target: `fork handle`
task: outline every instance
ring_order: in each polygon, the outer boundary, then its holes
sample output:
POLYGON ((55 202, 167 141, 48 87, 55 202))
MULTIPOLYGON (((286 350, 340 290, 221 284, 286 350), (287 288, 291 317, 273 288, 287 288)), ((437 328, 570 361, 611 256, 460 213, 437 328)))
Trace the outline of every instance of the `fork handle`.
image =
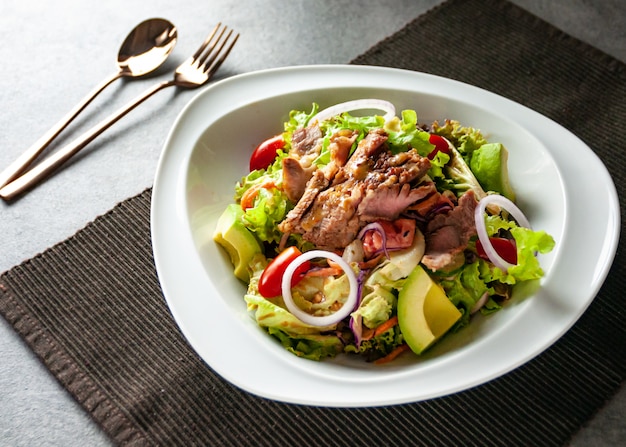
POLYGON ((56 124, 43 135, 24 152, 12 163, 0 173, 0 187, 6 185, 20 175, 49 145, 70 122, 74 120, 79 113, 83 111, 88 104, 109 85, 124 75, 121 70, 103 81, 96 87, 56 124))
POLYGON ((0 190, 0 197, 5 200, 10 200, 31 188, 47 177, 68 160, 86 146, 98 136, 136 107, 157 92, 169 86, 175 85, 174 81, 165 81, 154 86, 95 126, 73 142, 62 148, 22 175, 4 186, 0 190))

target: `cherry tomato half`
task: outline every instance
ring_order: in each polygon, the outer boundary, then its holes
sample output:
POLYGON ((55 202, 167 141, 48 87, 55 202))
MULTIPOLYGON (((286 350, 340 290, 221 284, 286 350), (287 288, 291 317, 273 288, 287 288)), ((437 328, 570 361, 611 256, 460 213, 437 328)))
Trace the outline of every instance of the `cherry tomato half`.
MULTIPOLYGON (((258 286, 259 293, 266 298, 276 297, 282 294, 282 279, 289 264, 302 254, 298 248, 291 246, 282 251, 279 255, 270 262, 261 275, 258 286)), ((310 262, 307 261, 300 265, 295 271, 292 277, 291 286, 294 287, 297 283, 301 281, 306 273, 310 268, 310 262)))
POLYGON ((273 163, 276 157, 278 150, 283 148, 285 145, 282 135, 277 135, 266 140, 259 145, 253 152, 250 159, 249 164, 250 171, 261 169, 265 169, 273 163))
POLYGON ((431 134, 429 138, 429 143, 433 144, 436 147, 428 155, 428 159, 432 160, 436 155, 440 151, 446 154, 450 155, 451 151, 448 143, 446 139, 440 136, 435 134, 431 134))
MULTIPOLYGON (((507 262, 514 265, 517 264, 517 251, 516 246, 514 240, 504 238, 496 237, 489 237, 490 241, 495 250, 500 256, 503 259, 507 262)), ((480 241, 481 240, 477 240, 476 246, 477 254, 482 258, 488 260, 488 258, 480 241)))

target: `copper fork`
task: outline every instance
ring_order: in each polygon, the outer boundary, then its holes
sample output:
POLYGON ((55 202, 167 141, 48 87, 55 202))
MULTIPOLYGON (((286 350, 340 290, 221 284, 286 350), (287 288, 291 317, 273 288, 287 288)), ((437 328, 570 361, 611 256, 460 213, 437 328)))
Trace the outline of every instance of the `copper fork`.
POLYGON ((31 188, 48 176, 102 133, 133 109, 157 92, 171 86, 194 89, 201 86, 208 82, 226 59, 239 37, 239 34, 218 23, 194 54, 177 67, 173 79, 158 84, 151 88, 71 143, 58 151, 19 177, 0 189, 0 197, 8 201, 31 188))

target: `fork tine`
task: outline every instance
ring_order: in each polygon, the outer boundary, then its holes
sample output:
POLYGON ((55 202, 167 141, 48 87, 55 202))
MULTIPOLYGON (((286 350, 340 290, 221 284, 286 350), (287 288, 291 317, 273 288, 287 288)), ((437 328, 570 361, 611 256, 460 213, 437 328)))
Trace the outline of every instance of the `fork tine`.
POLYGON ((207 46, 213 39, 215 35, 221 26, 221 22, 219 22, 210 33, 208 36, 193 55, 191 59, 195 61, 199 58, 207 46))
POLYGON ((217 41, 206 51, 201 60, 201 65, 200 67, 204 72, 208 66, 210 66, 220 53, 222 50, 225 44, 231 35, 232 34, 232 30, 229 31, 224 40, 220 41, 226 29, 224 29, 220 35, 217 41), (220 44, 219 48, 215 51, 214 51, 218 44, 220 44))
POLYGON ((207 73, 210 77, 217 71, 229 54, 236 43, 239 37, 239 33, 236 33, 226 49, 222 51, 229 40, 233 32, 234 31, 230 30, 218 49, 209 60, 205 61, 202 68, 205 73, 207 73), (216 58, 220 55, 219 59, 216 58))
MULTIPOLYGON (((224 26, 215 40, 208 46, 200 57, 197 61, 199 67, 203 67, 207 62, 207 58, 212 55, 214 50, 219 43, 228 27, 224 26)), ((221 46, 217 51, 221 50, 221 46)), ((228 39, 228 36, 225 38, 228 39)))

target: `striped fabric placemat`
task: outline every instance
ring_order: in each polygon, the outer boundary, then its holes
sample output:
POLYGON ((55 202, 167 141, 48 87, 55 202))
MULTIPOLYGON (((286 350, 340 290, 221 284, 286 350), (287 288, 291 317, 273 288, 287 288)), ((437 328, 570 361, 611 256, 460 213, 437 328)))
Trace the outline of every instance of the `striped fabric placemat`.
MULTIPOLYGON (((288 445, 343 446, 366 445, 491 445, 524 446, 563 445, 614 394, 624 379, 626 368, 626 312, 621 295, 626 288, 625 259, 621 245, 607 280, 591 306, 574 327, 550 349, 514 371, 488 383, 457 394, 423 402, 377 408, 322 408, 279 403, 253 396, 227 383, 202 362, 182 337, 165 304, 154 267, 150 237, 150 189, 123 202, 68 239, 0 276, 0 311, 52 373, 117 445, 239 445, 262 446, 288 445)), ((615 130, 615 123, 626 122, 626 65, 563 33, 512 4, 502 0, 450 0, 412 22, 356 59, 352 63, 395 67, 433 73, 483 87, 535 109, 567 127, 585 141, 607 164, 621 197, 625 194, 625 134, 615 130)))

